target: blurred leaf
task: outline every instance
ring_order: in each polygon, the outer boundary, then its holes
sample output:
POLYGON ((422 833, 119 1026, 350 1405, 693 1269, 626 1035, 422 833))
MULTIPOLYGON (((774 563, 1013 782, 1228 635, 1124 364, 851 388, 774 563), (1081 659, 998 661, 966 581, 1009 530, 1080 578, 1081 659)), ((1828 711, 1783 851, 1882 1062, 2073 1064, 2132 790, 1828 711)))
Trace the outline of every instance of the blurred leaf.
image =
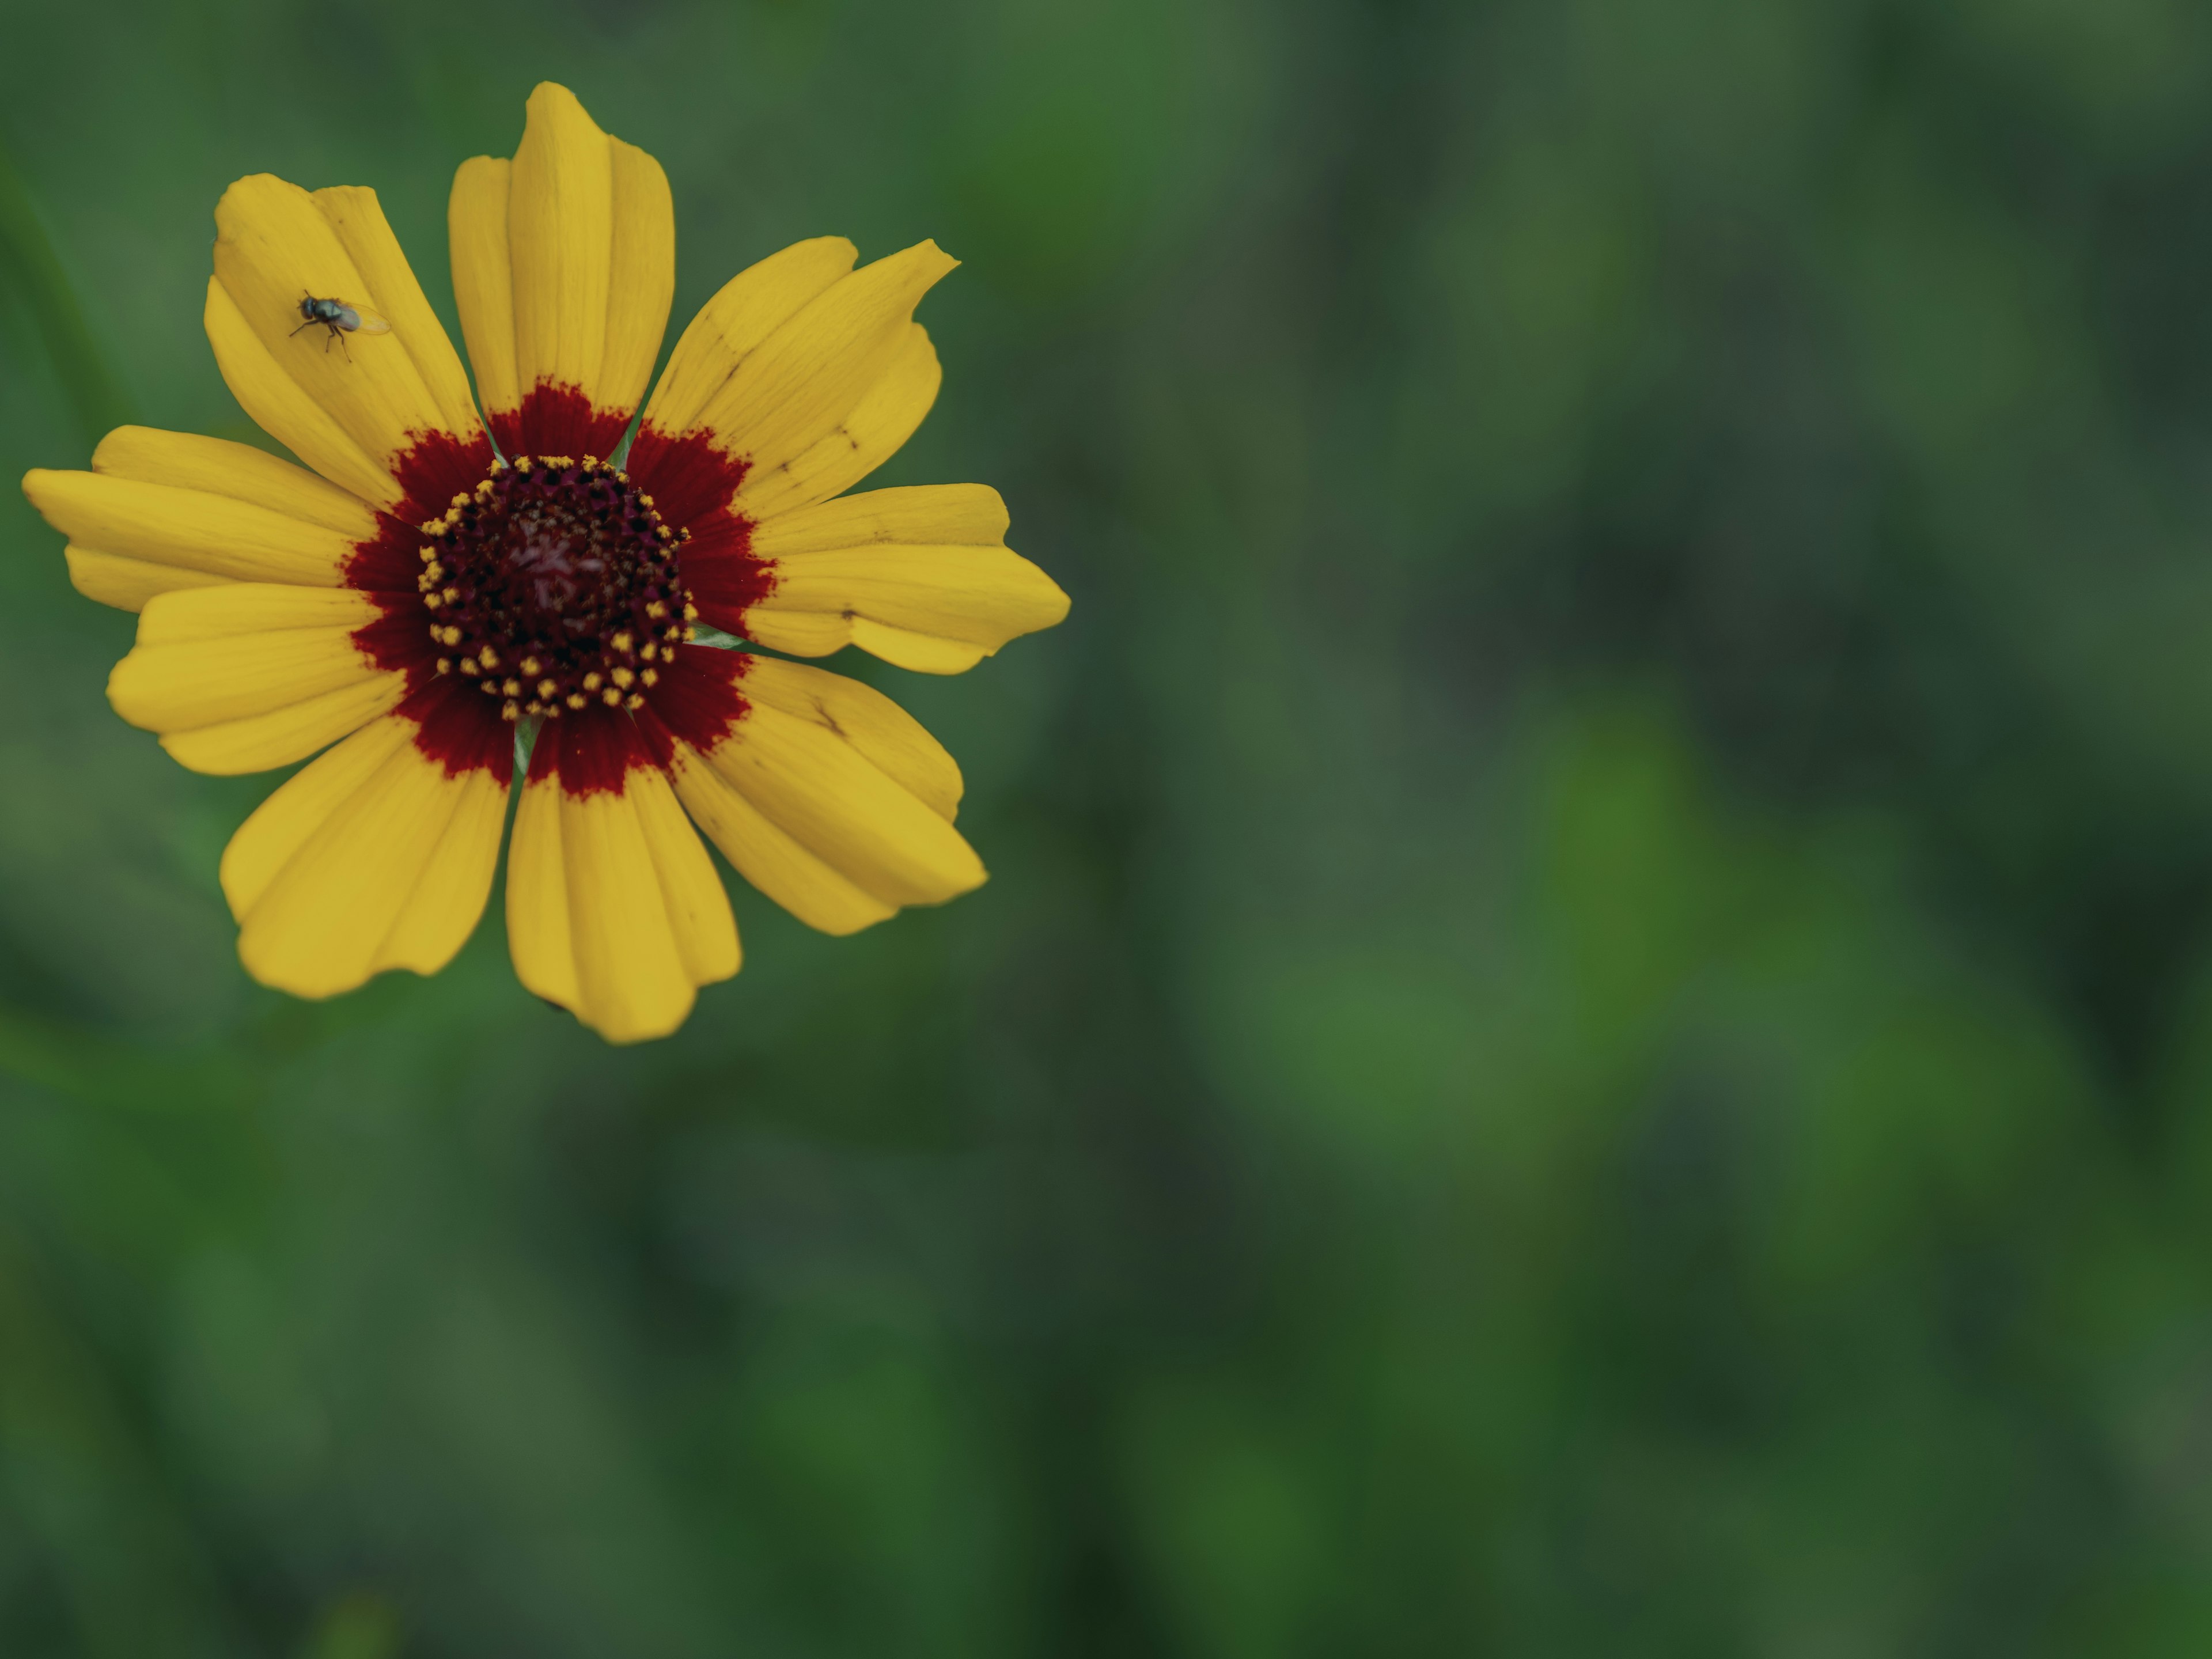
POLYGON ((331 1604, 300 1652, 300 1659, 399 1659, 403 1648, 400 1624, 394 1610, 381 1599, 363 1591, 348 1595, 331 1604))
POLYGON ((33 318, 50 356, 88 447, 131 417, 130 401, 109 364, 106 352, 93 330, 4 139, 0 137, 0 280, 33 318))

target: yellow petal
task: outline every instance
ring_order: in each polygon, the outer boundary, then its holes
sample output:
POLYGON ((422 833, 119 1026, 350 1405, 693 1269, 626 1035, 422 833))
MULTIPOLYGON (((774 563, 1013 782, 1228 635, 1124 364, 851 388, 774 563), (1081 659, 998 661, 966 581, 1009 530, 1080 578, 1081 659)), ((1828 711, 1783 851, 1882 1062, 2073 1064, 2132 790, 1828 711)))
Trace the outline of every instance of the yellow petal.
POLYGON ((161 745, 181 764, 195 771, 215 775, 240 775, 288 765, 313 755, 397 707, 406 691, 404 675, 379 674, 262 714, 162 736, 161 745))
POLYGON ((538 383, 567 384, 589 391, 596 387, 605 343, 612 227, 611 158, 606 137, 565 88, 541 82, 528 100, 525 135, 514 157, 510 185, 508 228, 514 289, 518 380, 525 390, 538 383))
MULTIPOLYGON (((278 533, 286 556, 242 575, 334 582, 334 566, 353 545, 376 536, 376 514, 354 495, 261 449, 185 431, 158 431, 151 427, 117 427, 93 453, 93 474, 185 492, 181 498, 149 498, 159 502, 183 502, 186 509, 205 495, 251 505, 310 528, 301 533, 278 533), (311 560, 304 572, 289 563, 296 552, 311 560)), ((189 561, 179 565, 77 544, 66 548, 70 579, 82 596, 136 611, 155 595, 240 580, 198 566, 210 553, 220 561, 237 552, 232 522, 218 519, 203 535, 188 535, 168 548, 168 556, 189 561)), ((45 480, 56 477, 65 482, 47 492, 70 522, 76 522, 86 492, 97 493, 97 484, 69 484, 69 473, 37 473, 23 481, 27 491, 45 491, 45 480)), ((162 536, 167 520, 139 513, 123 532, 135 547, 162 536)), ((112 516, 94 514, 84 522, 97 534, 112 516)))
POLYGON ((40 470, 25 476, 24 492, 52 525, 81 548, 154 564, 240 581, 336 587, 355 545, 346 533, 227 495, 97 473, 40 470))
POLYGON ((282 629, 353 629, 380 618, 383 611, 369 595, 354 590, 240 583, 216 591, 179 595, 148 607, 137 624, 137 641, 139 646, 163 646, 212 641, 282 629))
POLYGON ((631 773, 624 791, 635 804, 639 825, 651 855, 670 927, 685 973, 695 984, 714 983, 737 974, 741 959, 735 923, 721 880, 665 775, 657 769, 631 773))
POLYGON ((749 702, 770 705, 830 731, 948 822, 954 821, 964 785, 957 762, 921 725, 889 696, 859 681, 823 670, 757 655, 752 659, 738 688, 749 702))
MULTIPOLYGON (((359 682, 377 672, 360 654, 349 629, 301 629, 258 635, 218 644, 138 647, 123 659, 111 673, 107 689, 110 702, 124 719, 140 728, 167 734, 255 716, 359 682)), ((181 593, 161 596, 163 599, 194 597, 181 593)))
POLYGON ((688 745, 678 744, 674 785, 685 809, 752 886, 805 924, 834 935, 847 935, 895 915, 896 907, 872 896, 812 854, 766 817, 688 745))
POLYGON ((849 641, 911 671, 940 673, 962 672, 1015 636, 1057 623, 1067 614, 1068 599, 1042 570, 999 544, 1007 523, 998 493, 981 485, 943 485, 884 490, 849 496, 769 520, 754 532, 752 550, 776 561, 776 586, 748 615, 747 631, 763 645, 803 655, 822 655, 849 641))
POLYGON ((368 596, 348 591, 234 584, 155 597, 141 617, 137 645, 110 675, 109 698, 124 719, 163 735, 164 748, 192 769, 226 775, 263 769, 301 760, 396 706, 404 690, 404 676, 376 669, 354 642, 352 631, 381 614, 368 596))
POLYGON ((126 425, 110 432, 93 453, 92 471, 100 474, 221 495, 257 505, 294 519, 333 530, 350 543, 374 538, 379 527, 374 513, 359 498, 302 467, 248 445, 197 434, 126 425))
MULTIPOLYGON (((160 595, 149 602, 141 621, 138 643, 111 673, 107 693, 118 713, 132 724, 167 735, 248 720, 350 689, 374 703, 376 696, 361 691, 365 683, 398 683, 403 677, 377 668, 355 642, 354 631, 381 614, 368 596, 349 592, 241 584, 160 595)), ((325 718, 296 728, 302 737, 327 725, 325 718)), ((312 747, 274 763, 301 759, 312 747)))
POLYGON ((680 435, 695 427, 702 411, 742 363, 781 324, 852 270, 858 251, 843 237, 825 237, 797 243, 738 273, 705 305, 682 336, 646 410, 644 422, 671 435, 680 435))
POLYGON ((996 647, 951 638, 949 624, 925 633, 876 623, 861 612, 871 608, 890 608, 882 595, 908 591, 903 585, 896 587, 838 572, 813 574, 815 581, 780 570, 776 596, 785 605, 773 608, 768 601, 748 612, 746 635, 763 645, 798 656, 823 656, 851 643, 908 671, 945 675, 965 672, 996 647))
POLYGON ((862 616, 854 617, 851 624, 851 642, 879 659, 911 672, 945 676, 965 672, 996 647, 948 637, 950 628, 934 627, 928 632, 897 628, 862 616))
POLYGON ((259 902, 276 876, 309 839, 404 743, 409 744, 415 730, 399 719, 380 719, 291 775, 239 829, 222 852, 222 882, 233 918, 241 918, 259 902))
POLYGON ((566 871, 561 834, 560 785, 550 777, 526 781, 520 793, 506 878, 506 916, 511 957, 519 980, 532 994, 574 1012, 581 1001, 571 938, 566 871))
POLYGON ((841 678, 798 665, 759 659, 741 685, 751 707, 729 735, 702 758, 769 823, 832 870, 879 902, 896 906, 939 902, 979 885, 986 878, 981 863, 949 821, 948 793, 957 799, 957 770, 947 790, 949 757, 902 714, 894 722, 883 711, 896 707, 854 682, 823 688, 841 678), (908 780, 924 781, 936 799, 927 801, 915 793, 908 780))
POLYGON ((521 396, 516 367, 512 282, 507 221, 512 163, 506 159, 481 156, 465 161, 458 170, 448 204, 448 231, 455 298, 478 392, 485 412, 512 411, 519 406, 521 396))
POLYGON ((737 367, 727 382, 709 401, 700 419, 726 453, 746 459, 755 472, 769 472, 787 465, 839 427, 900 357, 915 307, 931 287, 957 264, 929 240, 865 266, 836 282, 783 323, 737 367))
POLYGON ((289 373, 261 338, 219 279, 210 277, 204 314, 204 325, 224 382, 246 413, 264 431, 276 438, 319 474, 376 507, 397 507, 405 493, 378 459, 367 453, 289 373))
MULTIPOLYGON (((539 755, 523 793, 508 868, 507 902, 510 946, 518 975, 528 989, 569 1010, 611 1042, 630 1042, 666 1035, 682 1024, 694 1003, 697 986, 728 977, 738 969, 739 953, 735 926, 719 877, 660 770, 639 760, 614 787, 570 793, 549 748, 539 755)), ((568 741, 577 735, 562 725, 541 732, 540 745, 568 741)), ((637 741, 625 718, 617 741, 632 746, 637 741)))
POLYGON ((805 611, 772 611, 757 604, 745 612, 743 636, 781 652, 804 657, 818 657, 831 654, 852 642, 852 621, 845 617, 805 611))
POLYGON ((641 149, 610 137, 607 141, 611 165, 612 228, 605 350, 593 402, 626 413, 635 410, 645 396, 665 333, 673 295, 675 236, 672 200, 665 174, 658 161, 641 149))
POLYGON ((940 902, 980 884, 985 874, 970 848, 947 823, 825 729, 772 708, 757 704, 738 731, 708 757, 711 765, 769 820, 824 863, 877 898, 895 905, 940 902))
MULTIPOLYGON (((665 173, 651 155, 602 131, 567 88, 540 83, 528 100, 525 134, 513 162, 477 157, 458 173, 448 210, 457 301, 488 413, 511 416, 540 387, 573 389, 602 420, 592 441, 611 448, 645 392, 665 331, 674 282, 674 212, 665 173)), ((529 441, 523 433, 500 427, 505 441, 529 441)), ((545 427, 538 441, 556 441, 545 427)))
POLYGON ((140 611, 150 598, 161 593, 227 584, 229 578, 82 549, 71 544, 64 549, 70 580, 79 592, 102 604, 131 611, 140 611))
POLYGON ((884 375, 836 428, 781 466, 753 471, 736 495, 736 508, 758 522, 828 499, 850 489, 893 455, 917 428, 934 403, 942 373, 928 335, 920 325, 911 325, 884 375))
POLYGON ((505 781, 479 770, 445 782, 447 793, 459 793, 459 800, 431 857, 422 867, 373 963, 372 972, 402 968, 426 976, 440 971, 466 942, 482 915, 495 875, 508 793, 505 781))
POLYGON ((249 971, 263 982, 307 998, 335 995, 389 968, 436 972, 466 940, 488 897, 502 812, 505 781, 481 769, 452 776, 413 743, 413 722, 392 714, 357 733, 284 784, 241 829, 222 861, 224 887, 240 923, 240 955, 249 971))
MULTIPOLYGON (((264 173, 236 181, 217 204, 214 275, 261 354, 246 349, 234 330, 210 328, 227 380, 233 377, 229 355, 242 355, 241 374, 248 380, 276 371, 333 424, 377 472, 389 477, 400 458, 425 435, 444 433, 468 441, 480 431, 471 406, 453 406, 453 386, 445 384, 445 407, 417 364, 418 356, 443 380, 450 350, 368 191, 352 191, 333 204, 393 292, 383 293, 358 264, 320 202, 296 185, 264 173), (382 314, 393 325, 388 333, 337 335, 318 325, 304 325, 299 307, 307 297, 329 298, 382 314)), ((272 433, 326 476, 383 506, 388 498, 362 489, 349 460, 332 469, 317 452, 327 434, 320 422, 301 434, 271 428, 272 433)))
POLYGON ((377 720, 305 767, 272 793, 231 838, 220 863, 220 881, 234 918, 241 919, 257 904, 278 874, 315 831, 337 811, 401 746, 411 741, 412 727, 402 719, 391 718, 377 720))
POLYGON ((577 797, 564 793, 560 805, 571 933, 580 994, 574 1013, 611 1042, 628 1042, 667 1035, 682 1024, 695 1002, 696 987, 682 960, 634 799, 628 791, 577 797))
POLYGON ((1001 544, 1011 521, 1000 492, 981 484, 939 484, 888 489, 853 495, 779 516, 760 525, 751 538, 752 550, 761 556, 781 559, 799 554, 833 551, 878 544, 933 545, 995 546, 1001 544))
POLYGON ((391 325, 391 337, 408 356, 438 410, 443 429, 464 436, 477 430, 476 406, 459 357, 428 301, 381 210, 374 190, 342 185, 318 191, 312 196, 375 300, 370 301, 391 325))

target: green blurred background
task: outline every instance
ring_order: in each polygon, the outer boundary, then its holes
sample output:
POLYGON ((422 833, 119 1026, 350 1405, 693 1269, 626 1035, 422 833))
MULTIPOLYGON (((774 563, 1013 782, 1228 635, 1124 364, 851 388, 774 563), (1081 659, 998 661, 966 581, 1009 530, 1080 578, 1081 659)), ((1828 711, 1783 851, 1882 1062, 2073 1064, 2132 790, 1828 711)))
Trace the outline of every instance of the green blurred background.
POLYGON ((310 1006, 258 989, 236 968, 216 859, 269 781, 189 776, 103 702, 132 623, 72 594, 55 536, 9 490, 0 511, 0 1653, 25 1659, 714 1659, 724 1655, 1218 1659, 1334 1655, 2153 1656, 2212 1649, 2212 15, 2190 0, 951 0, 0 3, 0 473, 77 465, 117 420, 249 437, 199 330, 215 198, 240 173, 374 185, 449 321, 443 201, 462 157, 513 150, 530 85, 552 76, 667 166, 679 218, 678 325, 733 270, 802 235, 848 233, 870 258, 932 234, 967 262, 924 308, 948 371, 935 416, 878 481, 988 480, 1076 605, 1069 623, 951 681, 838 659, 912 707, 962 760, 987 889, 847 941, 816 937, 740 890, 748 965, 666 1043, 613 1051, 515 986, 495 910, 453 969, 310 1006))

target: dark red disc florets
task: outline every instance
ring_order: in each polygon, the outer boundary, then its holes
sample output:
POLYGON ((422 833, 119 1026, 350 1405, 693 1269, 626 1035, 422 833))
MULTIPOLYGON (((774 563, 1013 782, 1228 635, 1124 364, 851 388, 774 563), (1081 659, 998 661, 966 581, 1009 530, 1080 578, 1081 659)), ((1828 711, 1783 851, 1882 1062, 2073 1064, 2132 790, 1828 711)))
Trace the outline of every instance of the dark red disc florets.
POLYGON ((690 532, 669 528, 627 474, 588 456, 528 458, 497 463, 471 493, 455 495, 447 513, 422 525, 420 590, 438 673, 474 680, 506 720, 559 716, 599 706, 637 710, 698 616, 679 572, 678 550, 690 532))

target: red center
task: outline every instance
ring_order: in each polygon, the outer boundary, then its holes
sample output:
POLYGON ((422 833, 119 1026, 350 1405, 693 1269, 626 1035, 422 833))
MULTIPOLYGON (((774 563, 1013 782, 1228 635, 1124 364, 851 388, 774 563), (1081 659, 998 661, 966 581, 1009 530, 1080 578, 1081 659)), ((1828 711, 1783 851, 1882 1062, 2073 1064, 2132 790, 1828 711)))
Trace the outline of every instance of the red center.
POLYGON ((688 532, 670 530, 628 475, 597 460, 524 457, 493 470, 442 516, 422 524, 424 569, 418 580, 440 675, 459 672, 498 704, 502 719, 558 718, 595 705, 636 710, 698 616, 681 581, 677 551, 688 532))
POLYGON ((598 462, 561 460, 556 443, 622 432, 628 416, 590 410, 574 389, 538 387, 516 413, 494 418, 503 445, 541 458, 497 465, 489 439, 427 434, 393 462, 404 497, 348 562, 346 583, 375 599, 382 615, 354 636, 370 660, 407 677, 399 715, 416 724, 418 746, 454 774, 479 769, 509 777, 515 720, 544 719, 531 768, 576 794, 620 789, 629 771, 671 761, 677 740, 705 750, 732 732, 747 708, 738 689, 750 657, 685 642, 692 617, 742 638, 748 611, 775 587, 773 566, 750 552, 751 522, 732 505, 746 469, 701 434, 672 438, 645 425, 632 443, 625 473, 598 462))

